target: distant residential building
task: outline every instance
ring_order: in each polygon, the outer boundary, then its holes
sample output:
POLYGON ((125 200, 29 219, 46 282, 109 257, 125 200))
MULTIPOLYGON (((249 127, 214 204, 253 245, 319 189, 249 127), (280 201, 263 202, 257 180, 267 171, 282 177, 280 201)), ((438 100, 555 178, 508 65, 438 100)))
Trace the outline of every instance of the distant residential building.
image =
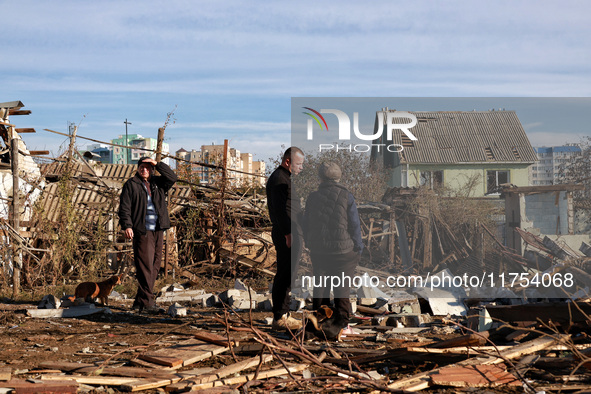
MULTIPOLYGON (((118 146, 114 146, 113 153, 113 163, 118 164, 137 164, 137 162, 141 157, 148 156, 155 158, 156 156, 155 152, 157 147, 157 139, 153 138, 145 138, 141 135, 137 134, 129 134, 127 137, 127 142, 125 135, 120 135, 117 139, 113 139, 111 143, 118 145, 130 146, 130 148, 123 148, 118 146), (145 149, 151 150, 147 152, 145 149)), ((162 154, 169 154, 169 143, 162 143, 162 154)), ((162 161, 169 165, 170 165, 170 159, 165 157, 162 161)))
POLYGON ((265 178, 266 170, 266 163, 263 161, 253 161, 252 164, 252 172, 259 176, 254 176, 254 181, 260 184, 261 187, 264 187, 266 183, 266 176, 265 178))
MULTIPOLYGON (((175 152, 175 157, 178 157, 182 161, 177 161, 176 165, 177 169, 189 164, 187 162, 196 163, 202 163, 202 152, 195 150, 188 151, 182 148, 175 152)), ((190 167, 192 172, 199 177, 199 180, 202 181, 204 176, 205 171, 204 167, 198 164, 190 164, 190 167)))
MULTIPOLYGON (((119 146, 113 146, 112 162, 115 164, 131 164, 131 155, 130 150, 119 146)), ((110 141, 112 143, 117 145, 128 146, 132 144, 128 143, 134 139, 143 138, 140 134, 129 134, 126 139, 126 135, 119 135, 119 137, 110 141)))
MULTIPOLYGON (((226 167, 228 170, 228 179, 233 186, 249 186, 253 182, 257 182, 264 186, 266 179, 263 177, 258 177, 252 174, 258 174, 265 175, 265 163, 260 161, 252 161, 252 153, 242 153, 237 149, 228 147, 226 159, 227 160, 226 167)), ((188 151, 183 148, 179 149, 175 154, 176 157, 194 163, 202 163, 214 165, 222 165, 224 154, 224 145, 202 145, 199 151, 194 150, 188 151)), ((201 183, 208 184, 214 184, 221 177, 221 173, 218 169, 207 167, 197 164, 191 164, 192 171, 198 175, 201 183)), ((177 166, 188 163, 178 162, 177 166)))
POLYGON ((88 155, 84 155, 88 157, 95 161, 99 161, 102 163, 112 163, 112 151, 111 147, 105 144, 100 144, 92 144, 87 146, 88 155))
POLYGON ((560 171, 564 170, 565 166, 574 161, 577 156, 581 156, 582 152, 581 148, 575 144, 568 144, 563 146, 543 147, 534 148, 538 158, 538 162, 531 166, 530 171, 530 175, 531 185, 551 185, 559 183, 560 171))

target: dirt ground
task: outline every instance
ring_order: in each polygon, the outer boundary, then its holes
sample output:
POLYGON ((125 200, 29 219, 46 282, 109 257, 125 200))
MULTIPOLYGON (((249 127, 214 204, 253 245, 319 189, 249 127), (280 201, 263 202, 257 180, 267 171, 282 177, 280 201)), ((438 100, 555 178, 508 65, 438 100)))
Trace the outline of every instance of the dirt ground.
MULTIPOLYGON (((132 299, 110 299, 109 312, 98 313, 76 318, 35 318, 27 316, 27 309, 37 309, 39 300, 14 302, 6 298, 0 300, 0 370, 10 368, 13 378, 35 380, 47 373, 58 373, 59 367, 52 368, 52 363, 69 362, 115 367, 138 365, 133 363, 141 353, 165 348, 194 337, 196 332, 214 333, 222 336, 226 334, 225 326, 214 318, 225 319, 224 309, 219 307, 205 308, 182 303, 187 309, 187 316, 173 318, 165 313, 153 314, 141 314, 132 310, 132 299)), ((370 388, 352 380, 334 379, 335 373, 312 365, 308 370, 309 377, 302 384, 303 374, 298 374, 296 379, 280 377, 257 381, 247 388, 249 392, 371 392, 370 388)), ((442 331, 436 335, 431 332, 405 343, 405 340, 379 341, 375 338, 359 338, 353 341, 340 343, 337 348, 318 340, 307 344, 316 356, 324 351, 337 359, 344 349, 356 350, 353 354, 379 355, 377 352, 411 346, 420 346, 452 337, 458 334, 442 331)), ((390 359, 373 362, 363 367, 391 380, 438 367, 437 361, 401 362, 390 359)), ((237 351, 235 355, 228 351, 181 368, 179 372, 204 368, 218 369, 257 355, 261 350, 237 351)), ((270 312, 245 312, 226 317, 233 319, 235 328, 240 319, 253 322, 252 326, 281 340, 291 339, 287 334, 273 331, 265 319, 271 316, 270 312)), ((230 337, 244 345, 257 345, 252 332, 232 331, 230 337)), ((117 386, 91 386, 80 384, 79 392, 119 392, 117 386)), ((215 284, 219 289, 205 288, 209 292, 219 293, 226 282, 215 284)), ((298 357, 287 356, 286 361, 293 363, 302 362, 298 357)), ((141 391, 149 393, 164 392, 161 388, 141 391)), ((273 368, 282 368, 276 359, 269 365, 273 368)), ((133 292, 115 288, 120 292, 129 295, 133 292)), ((164 311, 171 304, 160 304, 164 311)), ((445 363, 451 362, 450 356, 445 356, 445 363)), ((502 392, 520 392, 504 388, 502 392)), ((336 365, 348 371, 347 365, 336 365)), ((216 392, 229 392, 227 387, 216 392)), ((242 372, 254 372, 253 367, 242 372)), ((451 392, 439 388, 437 392, 451 392)), ((371 324, 360 319, 360 324, 371 324)))
MULTIPOLYGON (((36 378, 45 368, 40 368, 41 363, 49 361, 91 363, 103 363, 106 359, 111 366, 120 366, 137 357, 141 352, 161 348, 192 337, 196 330, 211 330, 209 316, 223 315, 219 308, 210 308, 197 310, 189 308, 188 315, 178 318, 173 318, 165 313, 155 314, 141 314, 131 309, 132 299, 109 303, 110 313, 100 313, 74 318, 34 318, 26 316, 26 309, 37 309, 37 303, 14 303, 0 302, 0 367, 10 367, 15 378, 36 378)), ((234 363, 231 355, 221 354, 192 366, 219 368, 234 363)), ((271 314, 258 312, 253 314, 253 319, 261 320, 271 314)))

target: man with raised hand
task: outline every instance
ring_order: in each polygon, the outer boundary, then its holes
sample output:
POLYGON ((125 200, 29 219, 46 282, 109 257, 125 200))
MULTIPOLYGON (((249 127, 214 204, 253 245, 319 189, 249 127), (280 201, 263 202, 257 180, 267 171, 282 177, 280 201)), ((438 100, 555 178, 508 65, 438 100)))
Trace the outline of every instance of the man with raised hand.
POLYGON ((144 157, 138 160, 138 168, 136 174, 124 184, 120 198, 119 215, 121 227, 127 239, 133 240, 134 262, 138 284, 138 288, 133 307, 139 311, 158 312, 158 308, 155 304, 153 291, 156 279, 160 269, 163 245, 163 231, 171 227, 166 198, 167 193, 177 180, 177 176, 167 164, 155 160, 149 157, 144 157), (162 175, 154 176, 155 168, 162 175))

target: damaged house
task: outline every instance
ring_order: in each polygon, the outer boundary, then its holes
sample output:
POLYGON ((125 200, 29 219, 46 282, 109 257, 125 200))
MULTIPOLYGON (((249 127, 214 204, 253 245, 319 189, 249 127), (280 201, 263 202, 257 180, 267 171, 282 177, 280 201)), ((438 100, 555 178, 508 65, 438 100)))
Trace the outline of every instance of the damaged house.
POLYGON ((33 161, 32 156, 38 154, 42 154, 46 152, 32 152, 28 151, 25 143, 19 134, 35 132, 33 128, 19 128, 11 122, 11 116, 28 115, 31 111, 22 109, 25 105, 19 101, 0 103, 0 218, 7 220, 12 217, 11 210, 14 192, 14 186, 17 185, 17 189, 23 199, 19 212, 19 217, 26 221, 30 218, 32 205, 36 200, 43 185, 41 174, 38 165, 33 161), (12 172, 16 170, 16 175, 12 172))
MULTIPOLYGON (((403 151, 397 152, 378 151, 376 147, 372 147, 371 160, 383 163, 384 167, 390 170, 388 184, 393 187, 413 187, 426 185, 431 188, 445 186, 453 190, 458 190, 470 185, 470 197, 481 197, 499 193, 499 185, 509 183, 519 186, 528 186, 528 167, 537 161, 537 157, 515 112, 511 111, 433 112, 418 112, 410 112, 415 115, 418 122, 411 130, 418 140, 411 140, 403 133, 393 133, 393 143, 403 146, 403 151)), ((386 143, 384 134, 380 143, 386 143)), ((407 119, 398 121, 405 124, 407 119)))

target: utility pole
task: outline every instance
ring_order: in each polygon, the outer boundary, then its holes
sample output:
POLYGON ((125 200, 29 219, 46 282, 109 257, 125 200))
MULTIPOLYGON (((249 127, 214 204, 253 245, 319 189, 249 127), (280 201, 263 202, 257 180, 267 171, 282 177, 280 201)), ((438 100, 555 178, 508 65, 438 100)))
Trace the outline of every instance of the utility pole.
POLYGON ((128 145, 129 147, 128 140, 128 125, 132 124, 130 121, 129 123, 126 117, 125 123, 124 121, 126 133, 125 144, 126 148, 125 149, 125 155, 126 161, 125 159, 125 164, 129 164, 129 150, 128 145))

